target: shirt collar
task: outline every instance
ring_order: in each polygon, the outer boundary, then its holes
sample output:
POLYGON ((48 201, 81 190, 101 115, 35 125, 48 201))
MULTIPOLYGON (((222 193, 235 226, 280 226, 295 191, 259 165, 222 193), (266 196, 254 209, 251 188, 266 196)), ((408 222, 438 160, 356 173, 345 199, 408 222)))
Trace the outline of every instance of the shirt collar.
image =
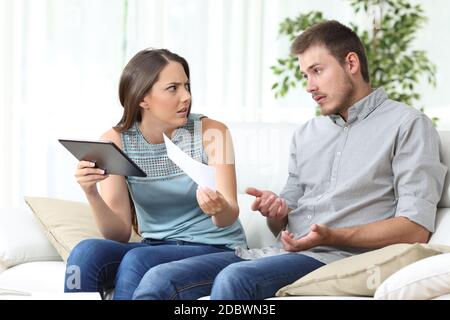
POLYGON ((357 120, 361 120, 365 118, 388 98, 387 94, 384 89, 381 87, 372 91, 370 94, 358 101, 348 109, 348 118, 346 123, 339 114, 335 114, 329 115, 330 119, 337 125, 342 126, 353 123, 357 120))

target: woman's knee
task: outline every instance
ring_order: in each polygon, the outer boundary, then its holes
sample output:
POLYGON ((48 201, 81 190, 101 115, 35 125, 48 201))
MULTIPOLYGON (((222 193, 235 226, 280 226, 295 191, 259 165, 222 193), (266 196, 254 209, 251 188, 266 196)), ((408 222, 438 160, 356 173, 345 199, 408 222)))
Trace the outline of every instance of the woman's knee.
POLYGON ((67 265, 74 264, 78 265, 81 261, 89 261, 97 255, 99 250, 103 250, 101 248, 107 245, 104 239, 85 239, 80 242, 72 249, 68 258, 67 265))

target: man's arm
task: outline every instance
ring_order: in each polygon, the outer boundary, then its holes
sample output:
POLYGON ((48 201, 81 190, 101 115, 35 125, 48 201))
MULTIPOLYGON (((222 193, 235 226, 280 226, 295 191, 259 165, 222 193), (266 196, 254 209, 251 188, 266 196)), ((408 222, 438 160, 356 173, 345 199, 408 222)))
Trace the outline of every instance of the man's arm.
POLYGON ((281 237, 285 251, 300 251, 323 245, 341 247, 353 247, 375 249, 389 245, 399 243, 414 243, 418 242, 423 243, 427 242, 431 233, 424 227, 404 217, 395 217, 389 219, 354 227, 338 228, 332 229, 322 225, 315 224, 311 226, 311 231, 305 236, 298 239, 294 239, 294 235, 284 230, 281 237))
POLYGON ((397 243, 414 243, 416 242, 423 243, 427 242, 430 235, 430 232, 424 227, 404 217, 395 217, 389 219, 355 227, 331 229, 330 236, 331 244, 341 246, 372 248, 378 248, 397 243))

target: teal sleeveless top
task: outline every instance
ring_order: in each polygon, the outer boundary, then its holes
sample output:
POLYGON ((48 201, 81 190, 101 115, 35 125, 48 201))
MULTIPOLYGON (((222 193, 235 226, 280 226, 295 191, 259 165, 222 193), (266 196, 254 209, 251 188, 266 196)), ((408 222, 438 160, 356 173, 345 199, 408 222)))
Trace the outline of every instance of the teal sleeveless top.
MULTIPOLYGON (((167 155, 165 144, 152 144, 146 141, 139 129, 137 121, 130 129, 121 133, 123 151, 146 173, 148 177, 125 177, 135 206, 137 219, 140 233, 145 238, 164 240, 180 240, 190 242, 217 245, 224 245, 232 249, 238 246, 246 248, 246 241, 242 226, 238 219, 231 226, 220 228, 214 225, 211 218, 202 211, 198 204, 196 197, 197 184, 169 159, 167 155)), ((205 116, 197 114, 190 114, 187 123, 175 131, 172 142, 194 159, 207 165, 207 156, 203 149, 201 119, 205 116)))

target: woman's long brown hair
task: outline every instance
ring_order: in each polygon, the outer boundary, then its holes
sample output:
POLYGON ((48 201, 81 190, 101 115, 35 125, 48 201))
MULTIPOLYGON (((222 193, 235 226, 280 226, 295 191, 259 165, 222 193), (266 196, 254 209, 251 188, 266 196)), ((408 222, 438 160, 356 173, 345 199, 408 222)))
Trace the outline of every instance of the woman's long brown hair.
MULTIPOLYGON (((119 96, 120 102, 123 108, 123 114, 121 119, 113 129, 120 133, 129 129, 134 123, 142 120, 140 104, 156 82, 158 81, 159 75, 166 65, 171 61, 177 62, 181 64, 186 74, 188 79, 190 79, 189 65, 184 58, 166 49, 146 49, 137 53, 128 63, 125 67, 122 73, 119 84, 119 96)), ((129 191, 127 192, 130 199, 132 225, 135 232, 139 234, 136 212, 133 200, 129 191)), ((188 112, 188 117, 192 106, 189 105, 188 112)))

